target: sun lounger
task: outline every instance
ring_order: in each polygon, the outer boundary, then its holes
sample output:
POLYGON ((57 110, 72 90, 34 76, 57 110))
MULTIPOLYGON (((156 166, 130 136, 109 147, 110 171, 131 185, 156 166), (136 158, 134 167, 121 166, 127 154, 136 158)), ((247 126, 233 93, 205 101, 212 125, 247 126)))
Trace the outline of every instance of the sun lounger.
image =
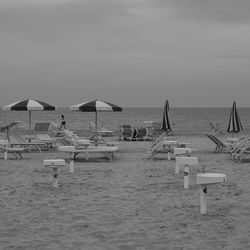
POLYGON ((121 140, 125 140, 132 141, 132 140, 134 133, 134 127, 133 129, 132 125, 121 125, 120 128, 120 138, 121 140))
POLYGON ((219 133, 223 134, 222 130, 217 122, 211 122, 209 123, 210 129, 209 134, 213 134, 214 135, 219 133))
POLYGON ((146 128, 135 128, 134 131, 133 135, 132 140, 139 141, 137 140, 142 140, 142 141, 146 140, 147 132, 146 128))
POLYGON ((215 151, 216 153, 225 152, 227 153, 229 148, 230 148, 230 145, 223 142, 219 139, 213 134, 206 134, 206 135, 211 141, 215 143, 216 147, 215 146, 215 151))
POLYGON ((0 151, 4 153, 4 159, 7 160, 8 158, 8 153, 9 153, 13 154, 16 158, 17 159, 22 159, 22 154, 21 154, 24 150, 24 148, 11 146, 7 140, 0 140, 0 151))
POLYGON ((42 149, 48 149, 46 143, 42 142, 34 141, 35 142, 30 142, 25 139, 25 138, 20 135, 16 135, 18 134, 14 135, 10 135, 10 140, 9 142, 11 147, 18 146, 20 146, 24 148, 32 148, 37 149, 40 153, 42 149))
POLYGON ((58 147, 58 150, 61 152, 65 152, 70 154, 69 159, 71 158, 75 159, 78 154, 84 153, 85 155, 85 157, 86 161, 89 157, 89 154, 92 153, 100 153, 104 154, 111 162, 114 158, 114 153, 118 151, 118 147, 116 146, 90 146, 81 149, 73 147, 69 147, 61 146, 63 147, 58 147))

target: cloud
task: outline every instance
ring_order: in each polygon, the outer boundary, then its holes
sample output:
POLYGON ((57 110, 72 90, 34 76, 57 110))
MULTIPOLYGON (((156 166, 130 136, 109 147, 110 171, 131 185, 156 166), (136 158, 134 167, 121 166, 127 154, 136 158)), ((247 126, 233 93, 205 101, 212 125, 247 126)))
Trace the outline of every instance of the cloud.
POLYGON ((176 14, 179 18, 212 22, 221 22, 225 23, 238 22, 250 22, 250 1, 248 0, 189 0, 157 0, 158 4, 164 7, 170 7, 174 9, 176 14))

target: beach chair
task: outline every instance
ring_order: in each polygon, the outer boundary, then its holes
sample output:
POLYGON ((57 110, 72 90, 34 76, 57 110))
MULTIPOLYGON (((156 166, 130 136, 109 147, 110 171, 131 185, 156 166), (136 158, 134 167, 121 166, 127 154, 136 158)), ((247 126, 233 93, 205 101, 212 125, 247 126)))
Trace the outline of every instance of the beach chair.
POLYGON ((132 140, 138 141, 139 140, 143 141, 146 140, 147 132, 146 128, 135 128, 134 131, 133 135, 132 140))
POLYGON ((55 137, 61 137, 65 136, 65 135, 64 131, 59 129, 59 127, 55 122, 51 122, 50 127, 49 125, 49 129, 52 133, 54 138, 55 137))
MULTIPOLYGON (((90 144, 90 140, 86 138, 82 139, 72 131, 71 131, 67 129, 64 130, 65 136, 62 138, 64 142, 68 142, 69 145, 72 145, 76 147, 77 148, 85 147, 83 148, 85 148, 89 146, 90 144)), ((60 138, 57 140, 62 141, 60 138)))
POLYGON ((151 160, 154 156, 158 153, 163 153, 167 152, 163 146, 163 141, 166 136, 166 133, 165 132, 163 133, 156 138, 152 143, 151 148, 149 152, 151 160))
POLYGON ((55 147, 56 141, 55 139, 50 136, 48 132, 50 125, 50 123, 46 122, 38 122, 40 123, 36 123, 34 132, 35 132, 33 141, 46 143, 48 147, 52 148, 55 147))
POLYGON ((0 140, 0 151, 4 153, 4 157, 6 161, 8 158, 8 153, 10 153, 15 156, 16 159, 22 159, 22 154, 21 154, 24 150, 24 148, 15 146, 11 146, 8 140, 0 140))
POLYGON ((223 142, 219 139, 213 134, 206 134, 207 137, 214 143, 215 143, 216 147, 215 148, 215 153, 218 153, 223 152, 227 153, 231 145, 227 144, 223 142))
POLYGON ((36 133, 43 132, 41 133, 47 132, 48 132, 48 131, 50 124, 49 122, 37 122, 35 125, 35 131, 34 129, 35 133, 36 133))
POLYGON ((210 129, 209 134, 214 134, 214 135, 219 133, 222 134, 223 134, 222 129, 221 129, 219 124, 216 122, 211 122, 209 123, 210 129))
POLYGON ((235 148, 231 154, 230 159, 232 159, 232 160, 240 162, 242 160, 249 154, 250 154, 250 138, 248 137, 246 138, 241 140, 241 144, 240 142, 235 148))
POLYGON ((120 138, 121 140, 125 140, 132 141, 132 140, 134 133, 134 127, 133 129, 132 125, 121 125, 120 128, 120 138))
POLYGON ((48 148, 46 144, 47 143, 35 141, 34 142, 30 142, 25 139, 25 138, 18 134, 13 134, 9 136, 9 143, 11 147, 20 146, 24 148, 28 148, 31 149, 31 148, 36 149, 40 152, 43 150, 41 149, 45 149, 47 150, 48 148))
POLYGON ((108 158, 111 162, 114 158, 114 153, 118 151, 119 148, 116 146, 89 146, 85 148, 66 147, 58 147, 58 149, 60 152, 64 152, 69 154, 69 159, 71 159, 75 160, 76 156, 83 153, 85 154, 85 159, 88 160, 89 158, 89 154, 92 153, 99 153, 104 154, 104 156, 108 158))

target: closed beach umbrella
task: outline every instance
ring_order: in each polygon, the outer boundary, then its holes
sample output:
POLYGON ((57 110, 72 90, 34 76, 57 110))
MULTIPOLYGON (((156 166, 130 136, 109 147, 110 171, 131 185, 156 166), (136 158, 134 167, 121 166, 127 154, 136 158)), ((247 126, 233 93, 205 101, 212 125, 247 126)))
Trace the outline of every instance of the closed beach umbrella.
POLYGON ((168 100, 166 100, 163 112, 163 119, 162 123, 161 130, 168 132, 172 131, 173 129, 170 115, 169 110, 169 104, 168 100))
POLYGON ((237 133, 244 129, 243 128, 240 120, 238 112, 237 111, 236 104, 234 101, 233 106, 231 110, 229 122, 227 130, 228 133, 237 133))
POLYGON ((31 133, 31 111, 43 111, 52 110, 56 110, 56 107, 51 105, 44 102, 39 101, 30 99, 26 99, 28 100, 19 101, 8 105, 3 107, 3 110, 7 110, 22 111, 29 111, 29 130, 31 133))
POLYGON ((95 112, 95 124, 96 140, 97 142, 97 116, 98 112, 118 112, 122 111, 122 108, 111 103, 97 100, 93 100, 95 101, 90 101, 81 103, 70 107, 71 112, 72 111, 91 112, 95 112))

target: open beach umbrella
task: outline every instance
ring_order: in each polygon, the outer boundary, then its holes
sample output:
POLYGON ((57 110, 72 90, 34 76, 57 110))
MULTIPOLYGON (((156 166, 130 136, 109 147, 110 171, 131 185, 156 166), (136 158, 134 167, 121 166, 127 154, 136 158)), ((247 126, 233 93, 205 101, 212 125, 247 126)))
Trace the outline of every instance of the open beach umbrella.
POLYGON ((227 130, 228 133, 236 133, 241 132, 239 131, 243 130, 243 128, 240 120, 238 112, 237 113, 236 103, 234 102, 231 110, 230 117, 227 130))
POLYGON ((91 112, 95 112, 95 125, 96 143, 97 141, 98 136, 97 131, 97 120, 98 112, 118 112, 122 111, 122 108, 111 103, 102 101, 98 101, 97 99, 93 101, 84 102, 70 107, 71 112, 72 111, 91 112))
POLYGON ((28 100, 19 101, 8 105, 3 107, 3 110, 23 111, 29 111, 29 130, 31 134, 31 111, 39 111, 56 110, 56 107, 51 105, 44 102, 39 101, 30 99, 26 99, 28 100))
POLYGON ((169 110, 169 104, 168 100, 166 100, 163 112, 163 119, 162 123, 161 130, 168 132, 172 131, 173 129, 170 115, 169 110))

